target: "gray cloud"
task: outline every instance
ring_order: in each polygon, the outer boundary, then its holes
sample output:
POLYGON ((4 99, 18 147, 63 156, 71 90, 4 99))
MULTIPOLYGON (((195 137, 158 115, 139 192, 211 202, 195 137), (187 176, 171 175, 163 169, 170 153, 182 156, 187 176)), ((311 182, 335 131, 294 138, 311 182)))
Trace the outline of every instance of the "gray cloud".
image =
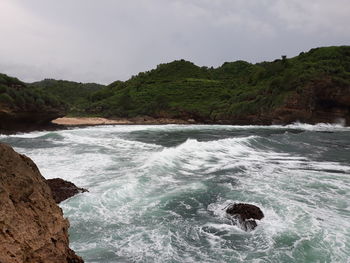
POLYGON ((30 0, 1 0, 0 5, 0 32, 1 36, 0 51, 0 71, 16 76, 26 81, 32 81, 47 78, 69 79, 79 81, 108 83, 118 79, 127 79, 133 74, 150 69, 161 63, 183 58, 194 62, 199 65, 218 66, 224 62, 242 59, 252 62, 275 59, 284 54, 292 56, 316 46, 337 45, 349 45, 350 35, 347 27, 350 23, 350 2, 346 0, 219 0, 131 0, 127 1, 115 0, 30 0))

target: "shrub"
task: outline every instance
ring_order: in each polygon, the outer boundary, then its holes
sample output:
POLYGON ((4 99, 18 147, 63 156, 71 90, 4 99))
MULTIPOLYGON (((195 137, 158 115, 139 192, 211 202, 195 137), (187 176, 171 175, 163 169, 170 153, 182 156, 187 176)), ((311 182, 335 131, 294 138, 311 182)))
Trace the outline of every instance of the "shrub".
POLYGON ((5 93, 7 91, 7 87, 5 85, 1 84, 0 85, 0 93, 5 93))
POLYGON ((10 106, 12 106, 14 102, 13 98, 7 94, 0 94, 0 103, 10 106))

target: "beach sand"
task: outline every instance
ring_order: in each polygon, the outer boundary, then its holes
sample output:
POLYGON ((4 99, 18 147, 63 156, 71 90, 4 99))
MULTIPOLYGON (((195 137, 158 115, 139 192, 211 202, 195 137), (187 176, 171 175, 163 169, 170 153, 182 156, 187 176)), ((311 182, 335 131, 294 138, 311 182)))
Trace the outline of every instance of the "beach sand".
POLYGON ((85 126, 94 125, 103 125, 124 124, 131 124, 133 123, 126 119, 121 119, 115 120, 97 117, 64 117, 53 120, 52 123, 60 125, 71 126, 78 126, 87 125, 85 126))
POLYGON ((52 123, 54 124, 66 126, 83 126, 106 125, 119 125, 142 124, 190 124, 195 122, 191 120, 186 121, 177 119, 159 118, 155 119, 150 117, 139 117, 127 119, 128 118, 113 119, 109 119, 98 117, 64 117, 53 120, 52 123))

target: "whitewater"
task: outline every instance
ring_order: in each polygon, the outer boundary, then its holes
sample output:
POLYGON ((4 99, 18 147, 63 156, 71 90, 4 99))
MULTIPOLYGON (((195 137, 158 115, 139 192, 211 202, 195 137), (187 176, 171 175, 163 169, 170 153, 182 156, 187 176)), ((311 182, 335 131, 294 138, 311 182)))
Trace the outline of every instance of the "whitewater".
POLYGON ((350 262, 350 128, 339 125, 320 124, 316 125, 294 124, 286 126, 230 126, 208 125, 129 125, 101 126, 0 136, 0 141, 12 145, 15 150, 32 158, 45 178, 62 178, 89 190, 59 204, 70 222, 70 246, 87 262, 350 262), (231 223, 225 213, 225 207, 232 202, 243 202, 259 206, 265 215, 254 231, 246 232, 231 223))

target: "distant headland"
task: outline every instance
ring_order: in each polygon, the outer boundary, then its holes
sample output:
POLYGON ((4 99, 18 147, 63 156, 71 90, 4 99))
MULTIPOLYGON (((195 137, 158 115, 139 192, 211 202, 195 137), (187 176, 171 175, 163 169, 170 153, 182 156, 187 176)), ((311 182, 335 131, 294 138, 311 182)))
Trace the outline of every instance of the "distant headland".
POLYGON ((322 122, 332 123, 340 119, 348 125, 350 124, 350 46, 318 47, 292 58, 284 56, 271 62, 264 62, 253 64, 244 61, 228 62, 217 68, 200 67, 188 61, 180 60, 158 65, 156 69, 140 73, 126 81, 116 81, 108 85, 48 79, 33 83, 25 83, 15 78, 0 73, 0 132, 16 131, 48 127, 52 120, 63 116, 76 117, 94 117, 118 120, 119 124, 148 123, 179 123, 190 123, 256 125, 286 124, 298 121, 312 124, 322 122), (120 123, 121 118, 126 123, 120 123))

